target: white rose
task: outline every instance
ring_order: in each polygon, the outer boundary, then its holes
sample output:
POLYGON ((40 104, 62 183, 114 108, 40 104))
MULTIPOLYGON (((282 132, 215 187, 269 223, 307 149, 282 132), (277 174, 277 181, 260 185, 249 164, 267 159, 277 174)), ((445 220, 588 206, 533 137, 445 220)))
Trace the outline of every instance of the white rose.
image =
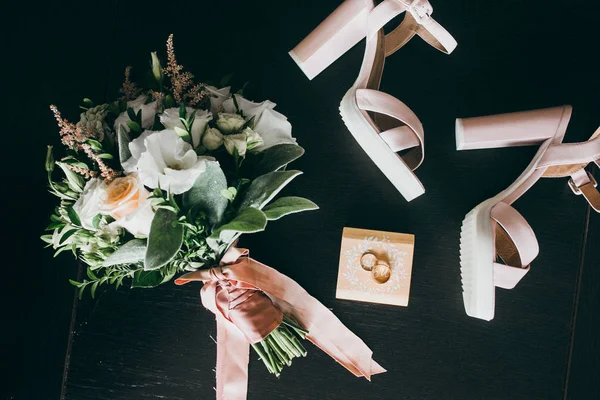
POLYGON ((151 224, 155 214, 152 208, 150 201, 146 201, 144 205, 140 207, 130 214, 116 221, 119 226, 125 229, 135 236, 148 236, 150 231, 151 224))
POLYGON ((242 129, 246 121, 243 117, 237 114, 233 113, 219 113, 217 119, 216 124, 219 130, 224 134, 232 134, 237 132, 242 129))
POLYGON ((144 187, 139 178, 136 174, 130 174, 126 176, 114 179, 106 188, 106 197, 104 203, 103 210, 114 218, 119 226, 124 228, 132 234, 136 236, 148 236, 154 214, 149 197, 150 194, 144 187))
MULTIPOLYGON (((155 101, 148 104, 144 104, 147 99, 147 95, 141 95, 134 100, 127 102, 127 108, 131 107, 136 114, 141 109, 142 125, 142 129, 150 129, 153 125, 156 112, 156 108, 157 102, 155 101)), ((126 123, 130 119, 126 111, 119 115, 115 121, 114 126, 115 132, 118 132, 119 127, 121 124, 128 133, 130 130, 126 123)))
POLYGON ((230 97, 230 87, 226 87, 219 89, 213 86, 208 85, 206 88, 209 93, 210 97, 209 97, 211 105, 211 111, 216 113, 222 111, 222 103, 230 97))
MULTIPOLYGON (((260 103, 256 103, 248 100, 238 95, 234 95, 236 99, 239 109, 243 111, 244 115, 249 119, 254 117, 252 128, 260 135, 263 140, 263 144, 255 148, 258 152, 278 144, 287 143, 296 144, 296 139, 292 137, 292 129, 291 125, 285 116, 273 109, 277 105, 269 100, 260 103)), ((233 99, 228 99, 223 104, 223 108, 225 112, 235 112, 236 108, 233 99)))
MULTIPOLYGON (((195 118, 191 128, 192 143, 195 148, 199 146, 201 137, 204 132, 209 121, 212 120, 212 114, 206 110, 196 110, 190 107, 186 107, 187 118, 195 111, 195 118)), ((168 108, 160 116, 160 120, 166 129, 174 129, 176 126, 184 130, 185 128, 179 117, 179 108, 168 108)))
POLYGON ((239 156, 244 156, 246 152, 247 148, 246 135, 245 133, 238 133, 240 134, 226 135, 224 137, 224 145, 227 151, 230 155, 234 155, 236 149, 239 156))
POLYGON ((202 144, 210 151, 216 150, 223 144, 224 140, 223 135, 218 129, 209 127, 202 138, 202 144))
POLYGON ((100 213, 106 196, 106 184, 101 179, 93 178, 86 183, 82 193, 73 206, 73 208, 79 217, 82 227, 88 230, 97 231, 97 230, 93 225, 93 220, 96 215, 100 213))
POLYGON ((174 194, 182 194, 191 188, 198 177, 206 169, 205 160, 211 160, 211 157, 198 157, 191 145, 182 139, 172 130, 164 130, 156 132, 147 131, 129 143, 129 148, 133 156, 122 164, 126 172, 138 172, 141 182, 146 186, 153 188, 159 187, 163 190, 167 190, 174 194))

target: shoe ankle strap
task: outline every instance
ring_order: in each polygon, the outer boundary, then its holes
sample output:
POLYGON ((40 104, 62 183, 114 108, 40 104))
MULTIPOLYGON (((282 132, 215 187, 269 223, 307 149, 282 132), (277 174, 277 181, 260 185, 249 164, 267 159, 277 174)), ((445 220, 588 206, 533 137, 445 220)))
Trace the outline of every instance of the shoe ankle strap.
MULTIPOLYGON (((590 205, 595 211, 600 213, 600 193, 597 188, 598 184, 592 173, 583 169, 581 169, 570 176, 569 185, 574 194, 579 195, 583 195, 590 205)), ((597 160, 595 164, 600 164, 597 160)))
POLYGON ((594 163, 600 167, 600 127, 587 142, 561 144, 550 147, 539 164, 537 168, 547 168, 543 175, 545 177, 570 177, 569 185, 574 194, 583 196, 594 210, 600 213, 600 193, 597 188, 598 184, 593 175, 585 169, 590 163, 594 163))
POLYGON ((445 53, 450 54, 457 45, 456 40, 438 23, 431 16, 433 9, 428 0, 385 0, 372 10, 368 18, 368 37, 373 37, 380 29, 392 19, 403 12, 406 12, 406 16, 400 25, 387 35, 385 39, 386 56, 391 55, 403 46, 416 34, 432 46, 437 49, 445 53))

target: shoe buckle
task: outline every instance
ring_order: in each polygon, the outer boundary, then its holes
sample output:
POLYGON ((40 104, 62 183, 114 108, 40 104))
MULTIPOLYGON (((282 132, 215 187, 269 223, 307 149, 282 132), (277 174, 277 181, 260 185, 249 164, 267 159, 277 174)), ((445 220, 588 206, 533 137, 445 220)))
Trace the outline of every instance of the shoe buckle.
POLYGON ((598 183, 592 174, 588 171, 586 171, 589 179, 589 182, 588 182, 581 186, 577 186, 571 177, 568 182, 569 186, 575 195, 582 195, 581 187, 590 184, 592 184, 594 188, 598 187, 598 183))
POLYGON ((425 19, 429 18, 433 11, 433 7, 431 5, 428 0, 400 0, 400 2, 406 6, 406 11, 410 13, 420 25, 425 19))

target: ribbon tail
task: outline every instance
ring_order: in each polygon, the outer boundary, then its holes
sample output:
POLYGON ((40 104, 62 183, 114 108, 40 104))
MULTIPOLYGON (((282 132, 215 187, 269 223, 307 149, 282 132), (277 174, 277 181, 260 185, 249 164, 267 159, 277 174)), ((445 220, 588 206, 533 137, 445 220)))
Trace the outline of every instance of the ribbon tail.
POLYGON ((376 361, 372 359, 372 352, 361 339, 354 334, 335 317, 332 312, 332 318, 337 319, 326 324, 329 326, 324 331, 322 326, 312 325, 309 332, 307 339, 351 372, 358 377, 364 377, 370 381, 372 375, 387 372, 384 368, 379 365, 376 361), (337 337, 331 338, 331 334, 337 337))
POLYGON ((217 351, 216 374, 216 400, 246 400, 247 396, 249 352, 249 345, 247 340, 241 331, 233 324, 217 312, 217 351))

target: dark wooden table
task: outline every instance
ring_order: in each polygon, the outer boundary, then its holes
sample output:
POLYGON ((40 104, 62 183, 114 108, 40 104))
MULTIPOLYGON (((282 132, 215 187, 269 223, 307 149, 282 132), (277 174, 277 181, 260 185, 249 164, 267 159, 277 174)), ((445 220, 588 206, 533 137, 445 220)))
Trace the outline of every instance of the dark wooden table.
POLYGON ((250 365, 249 399, 599 399, 600 341, 600 216, 591 213, 583 199, 572 194, 564 179, 541 181, 515 204, 535 230, 542 250, 525 279, 513 291, 497 290, 496 318, 489 323, 467 317, 462 305, 458 253, 460 221, 473 206, 508 186, 529 162, 536 149, 524 148, 456 152, 454 141, 454 118, 573 104, 574 110, 566 141, 585 141, 597 126, 600 88, 597 63, 599 8, 595 2, 533 1, 434 1, 434 17, 453 34, 460 44, 452 56, 444 56, 417 38, 388 60, 381 89, 407 103, 423 122, 426 134, 426 162, 417 172, 428 193, 407 204, 358 146, 338 116, 338 103, 358 73, 364 45, 357 46, 310 83, 286 53, 337 6, 339 0, 198 2, 110 1, 12 4, 11 38, 4 61, 20 79, 8 79, 9 128, 6 148, 16 193, 28 193, 4 207, 8 226, 19 227, 18 234, 9 236, 5 253, 12 254, 4 282, 3 377, 2 393, 4 399, 214 399, 215 324, 213 315, 200 305, 197 286, 176 287, 170 283, 154 290, 104 290, 94 299, 75 300, 67 279, 77 277, 76 264, 65 255, 54 260, 38 239, 54 200, 44 192, 44 144, 58 143, 58 135, 47 106, 54 102, 72 119, 82 96, 100 100, 115 97, 126 64, 140 70, 147 68, 150 51, 163 52, 168 33, 174 33, 178 60, 202 79, 214 79, 232 71, 238 85, 248 80, 247 96, 255 100, 271 99, 293 124, 295 135, 307 154, 294 165, 305 172, 285 193, 304 195, 322 206, 320 211, 290 217, 270 225, 267 232, 243 238, 241 245, 251 248, 253 256, 289 275, 332 310, 373 349, 375 358, 390 372, 375 376, 372 383, 356 378, 310 344, 308 357, 299 361, 278 380, 269 375, 253 353, 250 365), (342 227, 346 226, 411 233, 417 236, 409 307, 405 308, 335 300, 335 289, 342 227))

